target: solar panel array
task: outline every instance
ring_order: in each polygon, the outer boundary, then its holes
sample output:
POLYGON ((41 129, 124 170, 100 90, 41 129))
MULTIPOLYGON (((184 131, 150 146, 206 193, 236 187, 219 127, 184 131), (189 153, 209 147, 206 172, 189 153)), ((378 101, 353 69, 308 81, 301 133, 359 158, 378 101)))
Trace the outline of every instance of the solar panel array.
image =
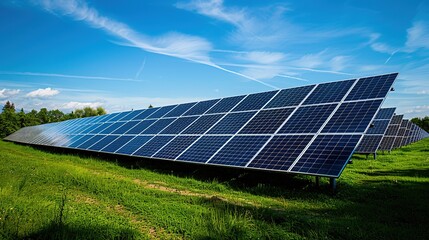
POLYGON ((7 137, 7 140, 37 145, 42 145, 157 159, 244 168, 248 168, 332 177, 338 177, 341 173, 362 137, 369 127, 398 74, 389 74, 320 84, 205 101, 109 114, 102 116, 70 120, 62 122, 24 128, 7 137))
POLYGON ((375 118, 370 127, 365 134, 362 140, 359 144, 355 152, 358 153, 376 153, 386 132, 390 122, 394 114, 396 108, 381 108, 377 114, 375 118))
POLYGON ((398 135, 399 130, 403 117, 403 115, 396 115, 394 116, 393 116, 391 121, 384 136, 380 145, 379 150, 386 151, 390 151, 393 149, 395 140, 397 135, 398 135))

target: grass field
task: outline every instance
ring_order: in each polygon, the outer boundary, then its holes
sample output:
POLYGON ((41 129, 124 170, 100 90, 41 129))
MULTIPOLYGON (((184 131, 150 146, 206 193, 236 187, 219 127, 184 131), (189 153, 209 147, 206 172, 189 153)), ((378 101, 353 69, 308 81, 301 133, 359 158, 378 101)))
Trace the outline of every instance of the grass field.
POLYGON ((201 167, 196 165, 181 165, 164 162, 159 164, 139 159, 108 159, 85 155, 54 152, 0 141, 0 239, 221 239, 429 239, 429 138, 388 154, 379 154, 377 160, 365 160, 365 156, 355 156, 352 164, 348 165, 338 181, 338 192, 334 196, 330 192, 327 179, 322 179, 321 187, 315 187, 313 177, 238 171, 230 169, 201 167))

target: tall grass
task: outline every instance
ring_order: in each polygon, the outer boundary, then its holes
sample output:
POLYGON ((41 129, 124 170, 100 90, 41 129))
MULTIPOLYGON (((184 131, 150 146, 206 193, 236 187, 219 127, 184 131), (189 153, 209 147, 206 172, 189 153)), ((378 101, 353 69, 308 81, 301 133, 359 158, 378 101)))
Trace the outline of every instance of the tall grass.
POLYGON ((365 160, 365 156, 354 156, 354 164, 348 165, 338 182, 338 192, 335 196, 330 193, 327 179, 322 179, 321 187, 316 187, 312 177, 203 167, 192 165, 171 164, 167 162, 153 163, 139 159, 110 159, 66 153, 58 153, 0 141, 0 239, 323 239, 429 239, 429 208, 427 201, 429 194, 429 140, 424 140, 388 154, 379 154, 377 160, 365 160))

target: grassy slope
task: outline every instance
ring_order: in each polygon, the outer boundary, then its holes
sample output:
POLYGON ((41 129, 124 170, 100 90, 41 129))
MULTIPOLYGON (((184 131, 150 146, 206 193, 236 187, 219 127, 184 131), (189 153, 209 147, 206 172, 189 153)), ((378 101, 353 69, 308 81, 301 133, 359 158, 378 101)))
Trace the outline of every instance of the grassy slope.
POLYGON ((275 175, 271 177, 281 180, 269 181, 270 175, 259 176, 255 173, 223 175, 225 171, 219 168, 200 170, 194 167, 191 172, 185 169, 148 167, 142 168, 124 167, 114 162, 68 154, 52 153, 28 147, 0 141, 0 238, 63 239, 136 239, 145 238, 232 239, 237 238, 306 239, 429 239, 429 138, 385 155, 380 154, 377 160, 366 160, 361 156, 354 157, 355 162, 347 167, 338 182, 338 193, 334 196, 330 195, 324 180, 320 189, 313 186, 311 177, 275 175), (217 180, 210 177, 201 177, 209 174, 222 176, 217 180), (262 178, 264 183, 256 183, 257 176, 262 178))

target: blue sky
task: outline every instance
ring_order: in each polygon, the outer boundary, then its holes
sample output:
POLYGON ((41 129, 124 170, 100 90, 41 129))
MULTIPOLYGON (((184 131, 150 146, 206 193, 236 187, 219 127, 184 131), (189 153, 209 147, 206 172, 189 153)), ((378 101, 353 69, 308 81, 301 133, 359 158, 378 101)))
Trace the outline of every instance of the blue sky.
POLYGON ((422 1, 307 1, 224 1, 220 0, 204 1, 148 1, 132 0, 123 2, 95 0, 33 0, 21 1, 5 0, 0 2, 0 104, 10 100, 18 107, 27 110, 42 108, 59 109, 68 112, 75 108, 104 106, 109 112, 145 108, 150 104, 157 106, 258 92, 378 74, 396 72, 401 73, 395 85, 396 92, 391 92, 383 106, 388 107, 397 106, 397 113, 405 113, 406 117, 429 116, 429 4, 422 1))

